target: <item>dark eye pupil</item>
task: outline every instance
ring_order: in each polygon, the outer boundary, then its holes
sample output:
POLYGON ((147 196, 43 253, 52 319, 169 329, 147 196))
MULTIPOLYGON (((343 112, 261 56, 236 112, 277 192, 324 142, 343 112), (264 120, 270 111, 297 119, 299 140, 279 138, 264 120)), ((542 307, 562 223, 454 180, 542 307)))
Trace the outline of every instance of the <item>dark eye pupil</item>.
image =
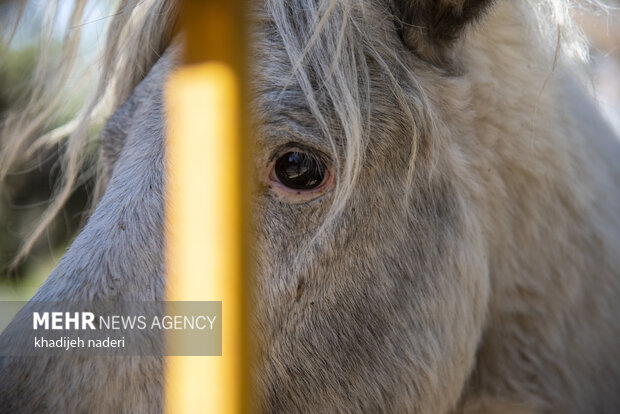
POLYGON ((284 185, 292 189, 301 190, 310 190, 319 186, 323 181, 325 177, 325 167, 323 163, 310 155, 302 152, 288 152, 277 160, 275 164, 275 173, 280 182, 284 185))

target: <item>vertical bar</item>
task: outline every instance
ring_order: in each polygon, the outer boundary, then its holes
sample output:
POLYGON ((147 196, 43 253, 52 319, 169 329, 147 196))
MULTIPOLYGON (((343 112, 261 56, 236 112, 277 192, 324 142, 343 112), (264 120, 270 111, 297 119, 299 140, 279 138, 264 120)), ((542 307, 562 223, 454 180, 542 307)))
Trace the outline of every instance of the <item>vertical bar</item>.
POLYGON ((187 0, 182 2, 181 23, 186 43, 185 64, 172 75, 166 87, 167 143, 167 197, 166 210, 167 238, 167 300, 222 301, 222 356, 206 357, 168 357, 166 363, 166 412, 171 413, 239 413, 247 411, 248 378, 245 343, 246 331, 244 289, 244 183, 243 102, 242 98, 244 50, 244 2, 240 0, 187 0))

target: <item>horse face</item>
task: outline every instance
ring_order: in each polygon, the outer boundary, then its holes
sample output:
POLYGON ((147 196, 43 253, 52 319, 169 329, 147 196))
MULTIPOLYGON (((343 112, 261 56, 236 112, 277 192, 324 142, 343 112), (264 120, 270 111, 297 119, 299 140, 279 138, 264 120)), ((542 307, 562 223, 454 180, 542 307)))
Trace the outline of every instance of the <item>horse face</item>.
MULTIPOLYGON (((441 95, 442 91, 409 89, 409 95, 396 96, 383 73, 383 68, 370 58, 358 63, 368 71, 366 79, 348 78, 368 90, 367 100, 352 103, 368 114, 361 135, 354 137, 356 125, 346 125, 333 98, 318 83, 310 86, 319 93, 310 98, 300 79, 292 75, 294 65, 273 18, 265 18, 254 26, 255 43, 251 101, 254 129, 254 177, 259 177, 252 195, 255 277, 253 334, 257 342, 255 383, 262 409, 271 412, 347 410, 355 406, 364 412, 405 411, 443 412, 455 404, 471 366, 480 332, 487 288, 480 241, 464 211, 468 206, 457 188, 459 160, 451 151, 432 151, 423 125, 410 122, 411 112, 424 114, 421 93, 441 95), (363 152, 356 167, 349 167, 353 139, 361 140, 363 152), (322 121, 313 110, 312 99, 320 104, 322 121), (347 168, 356 170, 354 181, 347 174, 347 168)), ((159 226, 164 195, 162 162, 164 125, 162 91, 167 76, 178 63, 177 52, 172 48, 163 56, 125 105, 111 118, 103 134, 103 157, 111 177, 105 194, 88 226, 94 227, 103 212, 119 211, 131 215, 134 197, 112 198, 112 194, 155 194, 159 203, 157 214, 146 210, 129 237, 153 233, 150 219, 159 226)), ((402 54, 410 53, 389 21, 376 30, 377 41, 393 45, 402 54)), ((427 64, 411 53, 410 62, 422 69, 417 81, 435 83, 427 64)), ((161 296, 162 256, 157 261, 155 296, 161 296)), ((412 74, 401 71, 398 82, 406 88, 412 74)), ((124 294, 135 290, 127 280, 124 294)), ((114 257, 114 251, 105 252, 106 259, 114 257)), ((382 11, 374 10, 378 22, 382 11)), ((146 258, 145 252, 132 252, 146 258)))
MULTIPOLYGON (((255 275, 253 335, 257 340, 255 382, 261 408, 270 412, 347 412, 445 412, 455 405, 472 364, 480 335, 488 290, 481 237, 466 197, 460 192, 460 153, 449 148, 447 138, 468 129, 465 117, 454 117, 459 99, 448 99, 447 89, 458 87, 458 82, 445 80, 434 59, 418 52, 396 27, 383 6, 368 3, 363 10, 336 10, 313 46, 304 53, 313 20, 305 16, 282 15, 271 9, 257 11, 251 103, 255 134, 254 176, 259 178, 252 197, 254 217, 255 275), (432 109, 430 102, 442 102, 442 110, 432 109)), ((178 63, 177 46, 172 46, 107 124, 102 139, 106 191, 87 225, 36 298, 59 300, 58 291, 67 297, 87 299, 121 297, 127 300, 151 300, 163 297, 164 116, 162 94, 165 80, 178 63)), ((291 14, 306 6, 290 4, 291 14)), ((158 380, 148 386, 160 387, 158 380)))
POLYGON ((444 69, 410 49, 381 8, 368 5, 365 18, 355 21, 368 35, 346 37, 339 68, 319 58, 329 55, 329 39, 320 39, 305 51, 312 57, 304 58, 302 41, 296 54, 283 39, 293 39, 297 30, 271 14, 255 26, 256 45, 252 86, 257 187, 254 195, 256 274, 256 318, 253 332, 258 344, 256 382, 263 408, 269 412, 356 410, 372 412, 445 412, 455 404, 471 367, 482 324, 488 288, 482 243, 475 219, 466 214, 470 206, 459 188, 462 164, 458 152, 449 147, 451 134, 465 133, 468 125, 457 98, 449 101, 462 86, 458 81, 444 79, 444 69), (394 62, 395 85, 403 92, 398 96, 385 73, 384 62, 394 62), (445 129, 432 130, 422 117, 431 117, 445 129), (433 109, 428 102, 446 102, 442 110, 433 109), (343 105, 349 94, 360 99, 343 105), (369 39, 382 46, 368 47, 369 39))

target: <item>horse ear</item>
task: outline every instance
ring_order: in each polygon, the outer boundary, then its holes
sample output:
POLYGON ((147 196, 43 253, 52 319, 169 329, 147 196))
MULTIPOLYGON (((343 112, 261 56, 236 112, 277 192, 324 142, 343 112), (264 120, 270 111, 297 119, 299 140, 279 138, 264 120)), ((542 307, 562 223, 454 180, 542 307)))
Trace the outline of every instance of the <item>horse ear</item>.
POLYGON ((483 16, 488 7, 492 4, 494 0, 394 0, 397 16, 400 20, 402 38, 406 45, 423 58, 432 63, 441 65, 451 61, 455 45, 468 25, 483 16))

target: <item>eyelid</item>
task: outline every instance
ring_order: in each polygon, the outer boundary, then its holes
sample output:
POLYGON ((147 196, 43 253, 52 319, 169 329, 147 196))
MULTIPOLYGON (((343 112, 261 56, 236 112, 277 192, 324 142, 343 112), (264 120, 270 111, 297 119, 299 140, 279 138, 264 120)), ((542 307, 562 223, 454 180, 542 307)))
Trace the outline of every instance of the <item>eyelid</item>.
POLYGON ((326 165, 331 164, 331 158, 325 153, 321 150, 311 146, 309 146, 295 142, 291 142, 278 146, 272 154, 268 161, 270 163, 276 160, 282 156, 289 152, 302 152, 310 156, 326 165))

